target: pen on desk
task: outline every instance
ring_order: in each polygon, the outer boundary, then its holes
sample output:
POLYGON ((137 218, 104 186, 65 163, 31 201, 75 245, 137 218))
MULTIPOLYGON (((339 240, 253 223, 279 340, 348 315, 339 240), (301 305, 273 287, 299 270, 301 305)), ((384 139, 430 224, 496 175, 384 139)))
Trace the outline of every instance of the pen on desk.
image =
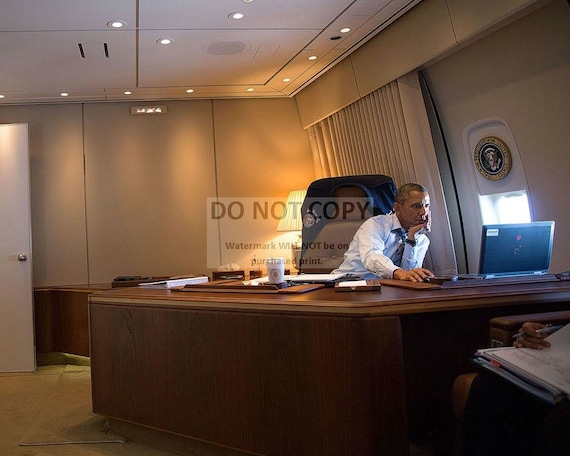
MULTIPOLYGON (((536 330, 537 333, 542 334, 550 334, 557 331, 563 327, 565 325, 557 325, 553 326, 551 325, 547 325, 546 327, 536 330)), ((524 333, 518 333, 514 335, 513 336, 514 339, 517 339, 524 336, 524 335, 528 335, 530 336, 531 335, 526 333, 522 332, 524 333)))

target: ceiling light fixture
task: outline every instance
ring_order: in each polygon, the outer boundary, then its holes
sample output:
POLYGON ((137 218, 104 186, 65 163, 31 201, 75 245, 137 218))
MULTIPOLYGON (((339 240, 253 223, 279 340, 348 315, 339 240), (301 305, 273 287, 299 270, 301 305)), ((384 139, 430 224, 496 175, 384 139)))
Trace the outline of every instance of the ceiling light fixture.
POLYGON ((174 40, 167 38, 162 38, 158 40, 157 39, 157 44, 164 45, 168 45, 174 42, 172 41, 174 40))
POLYGON ((291 78, 285 78, 281 81, 286 82, 290 82, 291 80, 291 78))
POLYGON ((124 91, 123 94, 126 95, 130 95, 133 93, 130 91, 124 91))
POLYGON ((0 99, 6 98, 5 97, 5 96, 1 94, 0 95, 0 99))
POLYGON ((348 27, 347 27, 340 29, 340 32, 343 33, 347 33, 351 31, 352 30, 348 27))
POLYGON ((157 105, 155 106, 131 106, 130 111, 131 115, 136 115, 157 114, 167 114, 167 105, 157 105))
POLYGON ((107 27, 117 29, 125 27, 127 25, 126 22, 122 21, 114 20, 116 21, 111 21, 107 23, 107 27))
POLYGON ((186 93, 193 93, 194 91, 194 89, 188 89, 187 88, 186 93))
POLYGON ((250 88, 245 89, 248 91, 246 92, 252 92, 256 89, 250 87, 250 88))
POLYGON ((59 94, 61 95, 59 96, 65 97, 69 96, 69 93, 65 92, 63 92, 59 94))
POLYGON ((314 55, 311 56, 310 57, 309 55, 308 60, 312 60, 313 62, 313 60, 317 60, 318 57, 314 55))
POLYGON ((238 20, 242 19, 247 15, 244 13, 238 12, 234 12, 227 16, 231 19, 238 20))

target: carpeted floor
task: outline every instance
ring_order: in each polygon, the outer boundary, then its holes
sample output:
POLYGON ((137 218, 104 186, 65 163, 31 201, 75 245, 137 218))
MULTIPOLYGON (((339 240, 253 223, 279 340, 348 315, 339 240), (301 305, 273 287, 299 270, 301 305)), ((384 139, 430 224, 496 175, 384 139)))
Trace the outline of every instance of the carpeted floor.
MULTIPOLYGON (((38 359, 38 371, 31 373, 0 373, 0 456, 171 456, 183 454, 189 456, 217 456, 221 454, 202 449, 181 452, 167 451, 133 441, 124 441, 123 437, 109 431, 103 418, 91 412, 91 391, 89 359, 56 355, 56 357, 38 359), (74 364, 54 364, 52 363, 70 363, 74 364)), ((427 445, 411 444, 410 449, 410 456, 433 456, 427 445)))
POLYGON ((90 374, 90 367, 69 365, 38 366, 38 371, 31 373, 0 373, 0 455, 7 456, 172 456, 177 453, 165 451, 140 444, 136 442, 116 443, 100 443, 105 440, 117 440, 122 438, 107 431, 103 419, 91 413, 90 374), (75 443, 90 440, 98 443, 75 443), (43 440, 46 445, 39 445, 43 440))
POLYGON ((110 431, 103 416, 95 415, 91 410, 90 389, 90 366, 75 366, 67 365, 64 369, 50 396, 46 399, 42 408, 30 427, 18 443, 21 446, 35 446, 98 443, 125 443, 127 439, 110 431))

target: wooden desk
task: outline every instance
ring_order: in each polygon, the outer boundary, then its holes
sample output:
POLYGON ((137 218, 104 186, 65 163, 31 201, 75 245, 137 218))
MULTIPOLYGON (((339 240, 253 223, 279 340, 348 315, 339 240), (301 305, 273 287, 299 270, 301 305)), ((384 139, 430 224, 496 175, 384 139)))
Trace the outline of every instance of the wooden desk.
POLYGON ((454 376, 471 369, 467 359, 475 349, 486 344, 489 318, 505 314, 569 308, 570 282, 443 290, 417 291, 385 286, 381 292, 338 293, 328 288, 300 295, 280 295, 186 292, 159 290, 123 289, 90 295, 92 389, 94 412, 111 418, 111 423, 130 423, 255 454, 275 456, 335 455, 378 455, 395 456, 408 454, 408 434, 429 428, 428 412, 440 394, 450 391, 454 376))
POLYGON ((79 285, 44 287, 35 287, 34 292, 34 324, 36 353, 60 352, 86 356, 90 356, 89 343, 88 310, 88 296, 96 291, 107 290, 112 286, 108 284, 97 284, 95 285, 79 285))

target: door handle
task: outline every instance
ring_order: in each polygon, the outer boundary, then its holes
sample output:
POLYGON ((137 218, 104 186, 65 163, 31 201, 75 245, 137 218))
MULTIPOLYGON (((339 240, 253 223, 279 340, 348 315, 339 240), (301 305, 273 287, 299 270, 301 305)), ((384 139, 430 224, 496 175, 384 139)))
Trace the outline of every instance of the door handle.
POLYGON ((23 254, 19 254, 17 258, 19 260, 17 261, 23 262, 27 261, 27 255, 23 254))

